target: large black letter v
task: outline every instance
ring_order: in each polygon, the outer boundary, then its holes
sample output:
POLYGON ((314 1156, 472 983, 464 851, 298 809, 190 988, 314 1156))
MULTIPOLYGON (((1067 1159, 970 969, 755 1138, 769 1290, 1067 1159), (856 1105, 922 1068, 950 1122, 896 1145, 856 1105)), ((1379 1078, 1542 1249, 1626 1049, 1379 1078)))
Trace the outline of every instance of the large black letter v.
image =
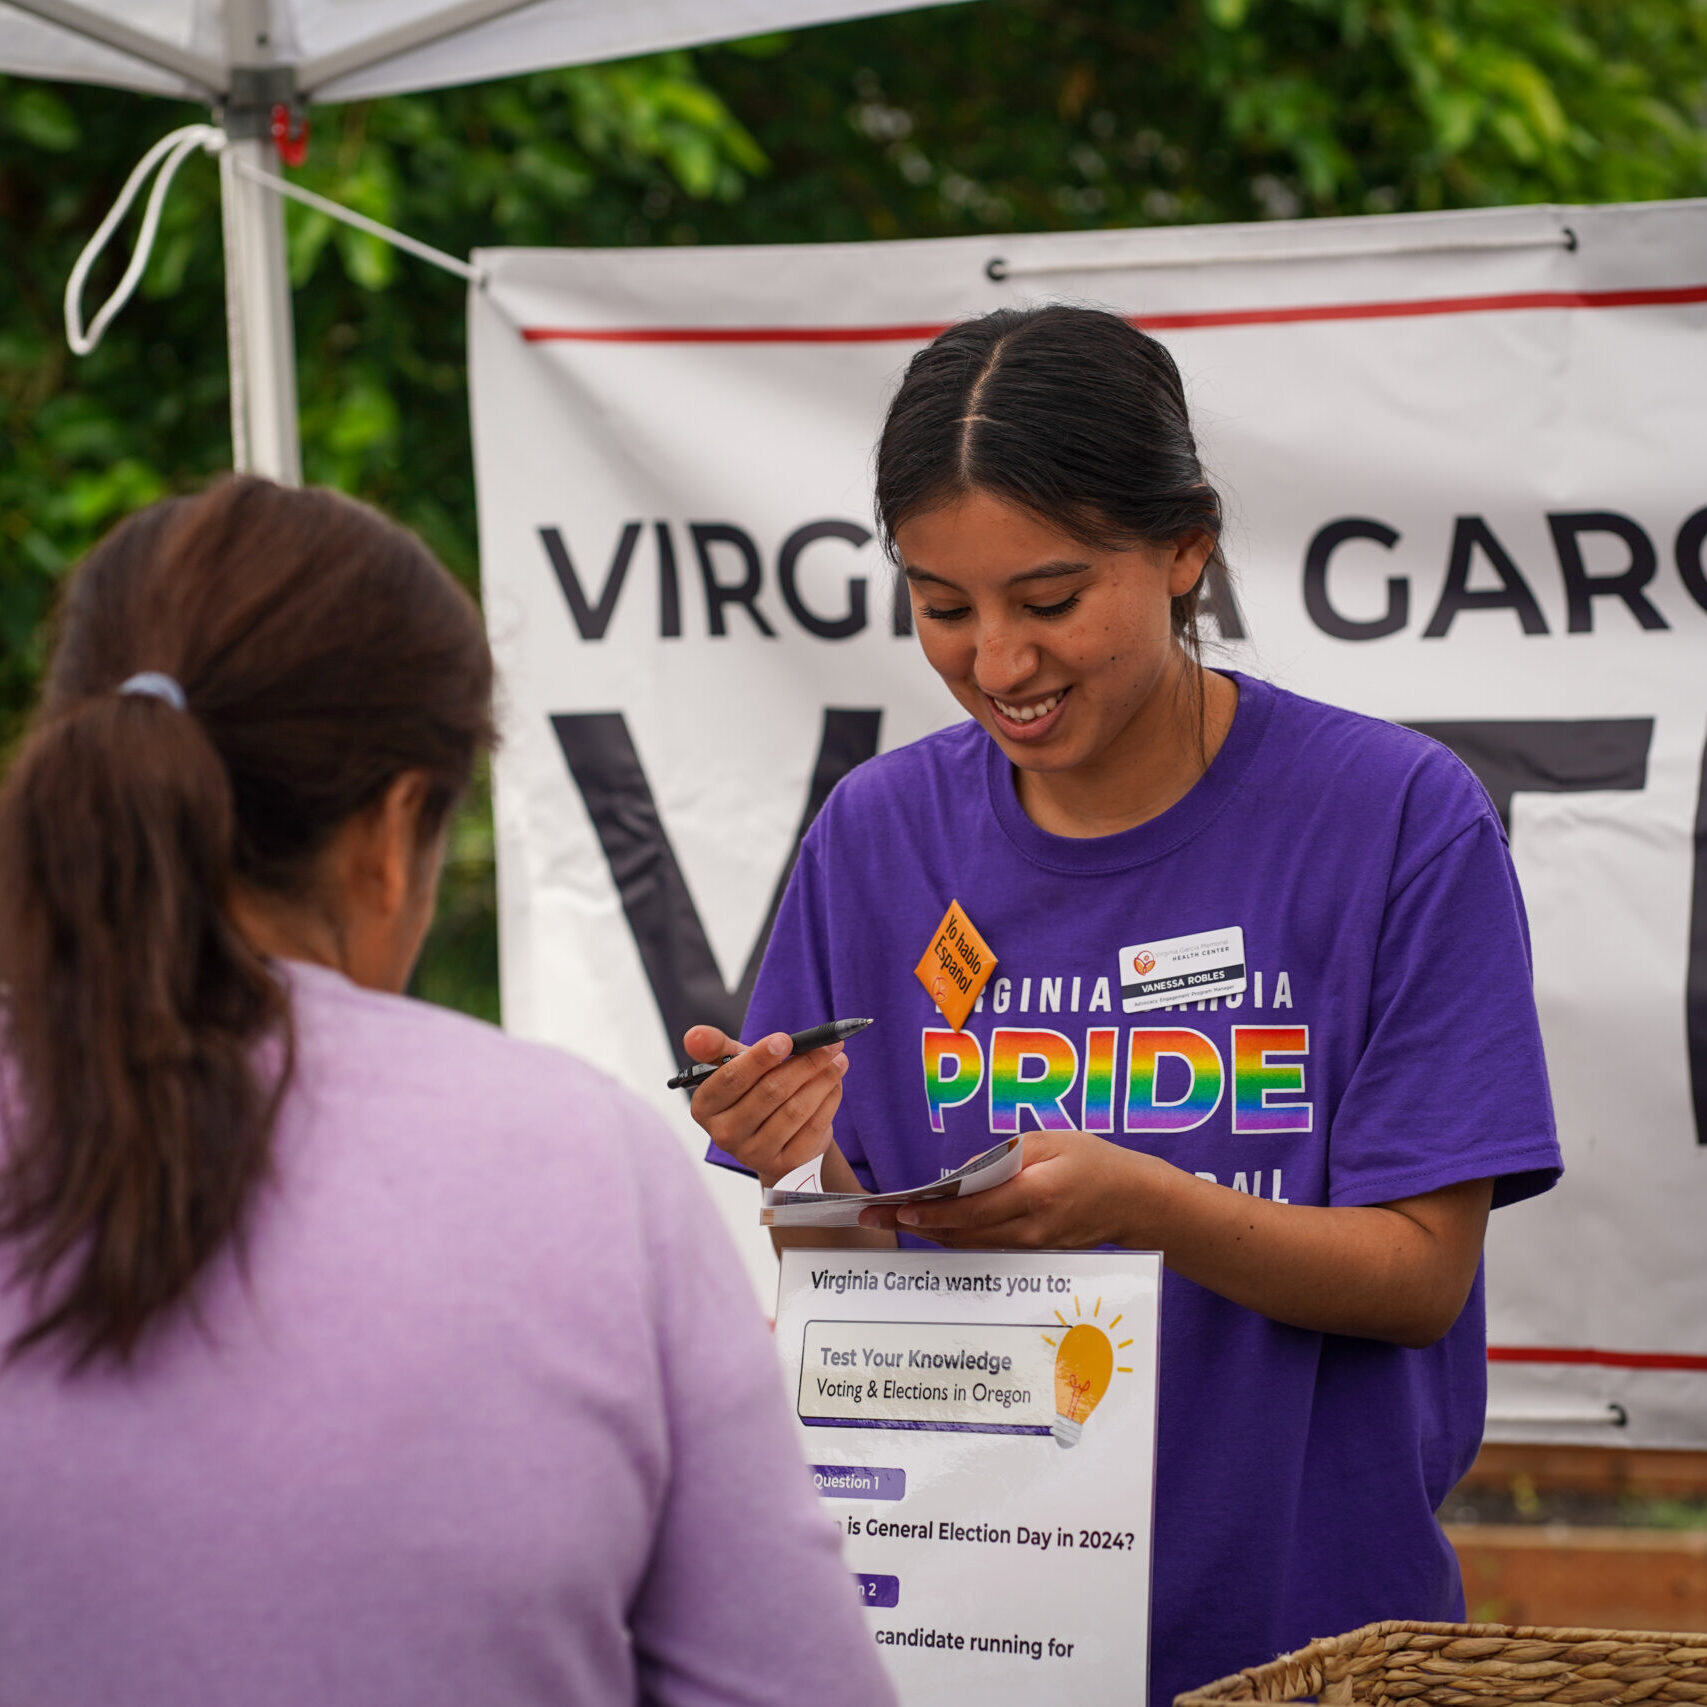
MULTIPOLYGON (((877 751, 881 711, 825 708, 819 750, 803 815, 748 962, 734 991, 725 984, 669 840, 622 712, 553 715, 551 723, 600 841, 652 989, 673 1058, 680 1054, 682 1033, 697 1022, 715 1025, 732 1037, 739 1036, 761 960, 802 839, 838 779, 877 751)), ((803 1024, 835 1016, 807 1016, 803 1024)))

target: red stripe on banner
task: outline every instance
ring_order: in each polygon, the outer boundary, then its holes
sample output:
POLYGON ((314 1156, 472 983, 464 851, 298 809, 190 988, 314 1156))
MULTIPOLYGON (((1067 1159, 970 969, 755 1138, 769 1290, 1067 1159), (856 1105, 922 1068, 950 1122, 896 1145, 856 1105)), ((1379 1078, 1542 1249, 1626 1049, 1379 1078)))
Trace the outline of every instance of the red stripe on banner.
POLYGON ((1655 289, 1590 292, 1526 292, 1474 297, 1452 297, 1392 302, 1223 311, 1134 317, 1135 322, 1151 329, 1168 329, 1363 319, 1381 319, 1520 310, 1593 309, 1677 305, 1707 302, 1707 285, 1655 289))
MULTIPOLYGON (((1130 316, 1133 322, 1150 330, 1193 329, 1369 319, 1386 319, 1525 310, 1600 309, 1707 304, 1707 285, 1589 292, 1530 292, 1348 304, 1336 304, 1130 316)), ((679 343, 830 343, 927 342, 948 328, 946 324, 816 327, 521 328, 521 336, 528 342, 679 343)))
POLYGON ((1488 1360, 1493 1363, 1588 1365, 1618 1368, 1707 1372, 1707 1356, 1701 1355, 1619 1351, 1585 1348, 1531 1347, 1488 1347, 1488 1360))
POLYGON ((532 342, 564 341, 626 343, 855 343, 902 341, 927 343, 948 328, 944 324, 847 327, 613 328, 590 329, 543 327, 521 328, 524 340, 532 342))

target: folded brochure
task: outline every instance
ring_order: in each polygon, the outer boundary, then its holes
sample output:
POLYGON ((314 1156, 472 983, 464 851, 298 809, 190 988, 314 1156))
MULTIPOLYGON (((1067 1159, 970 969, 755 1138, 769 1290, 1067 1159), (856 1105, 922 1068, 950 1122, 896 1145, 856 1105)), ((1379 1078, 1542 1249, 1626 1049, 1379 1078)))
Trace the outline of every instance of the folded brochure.
POLYGON ((791 1172, 762 1194, 761 1225, 775 1227, 857 1227, 862 1209, 895 1206, 974 1194, 1004 1183, 1019 1172, 1023 1162, 1023 1136, 1011 1136, 934 1182, 907 1190, 877 1194, 855 1193, 825 1193, 818 1189, 821 1179, 821 1156, 791 1172))

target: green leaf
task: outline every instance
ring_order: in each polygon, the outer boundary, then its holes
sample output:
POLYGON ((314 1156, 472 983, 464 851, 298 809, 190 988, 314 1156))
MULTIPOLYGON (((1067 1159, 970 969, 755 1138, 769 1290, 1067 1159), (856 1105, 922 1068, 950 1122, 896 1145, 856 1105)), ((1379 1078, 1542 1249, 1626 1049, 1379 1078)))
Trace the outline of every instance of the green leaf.
POLYGON ((84 529, 103 529, 115 520, 160 498, 165 489, 158 473, 136 457, 125 457, 107 466, 71 477, 61 496, 60 513, 84 529))
POLYGON ((768 60, 776 58, 788 50, 795 38, 789 32, 772 32, 765 34, 748 37, 726 44, 726 50, 753 60, 768 60))
POLYGON ((1454 154, 1463 150, 1471 143, 1490 111, 1489 104, 1484 96, 1477 92, 1460 88, 1444 91, 1429 105, 1434 124, 1435 143, 1443 153, 1454 154))
POLYGON ((701 132, 684 126, 672 128, 669 135, 663 142, 661 151, 675 177, 689 195, 701 198, 712 196, 717 184, 719 157, 715 141, 701 132))
POLYGON ((55 93, 38 85, 24 85, 8 90, 5 105, 6 120, 10 129, 34 147, 58 153, 70 152, 78 146, 82 138, 82 130, 70 106, 55 93))
POLYGON ((12 575, 0 580, 0 646, 13 655, 33 648, 51 597, 54 583, 47 577, 38 573, 33 575, 12 575))
POLYGON ((328 215, 300 204, 287 202, 285 209, 287 260, 293 290, 302 290, 311 279, 323 251, 332 238, 337 224, 328 215))
POLYGON ((1514 112, 1500 111, 1492 116, 1490 123, 1492 131, 1503 140, 1513 157, 1523 164, 1532 164, 1540 158, 1541 146, 1531 131, 1514 112))
POLYGON ((198 246, 196 233, 188 230, 178 230, 168 233, 162 232, 157 239, 142 285, 143 293, 152 299, 173 296, 180 290, 198 246))
POLYGON ((334 238, 346 275, 363 290, 384 291, 391 285, 396 274, 398 252, 393 245, 371 234, 341 224, 336 227, 334 238))
POLYGON ((1244 25, 1250 8, 1250 0, 1204 0, 1205 13, 1211 23, 1222 29, 1235 30, 1244 25))
POLYGON ((373 379, 362 378, 356 380, 342 396, 324 439, 332 450, 346 456, 366 453, 389 443, 398 433, 399 417, 396 403, 390 391, 373 379))

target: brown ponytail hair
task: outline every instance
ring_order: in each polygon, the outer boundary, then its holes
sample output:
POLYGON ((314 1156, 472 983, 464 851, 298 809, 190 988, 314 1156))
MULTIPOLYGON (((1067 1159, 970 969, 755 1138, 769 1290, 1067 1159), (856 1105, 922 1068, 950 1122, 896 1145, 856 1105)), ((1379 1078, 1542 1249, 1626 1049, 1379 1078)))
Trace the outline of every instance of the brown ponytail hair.
POLYGON ((283 987, 230 921, 232 886, 301 900, 309 894, 315 860, 341 825, 378 800, 402 771, 422 770, 430 784, 421 833, 436 835, 492 737, 490 654, 474 604, 414 536, 340 495, 234 476, 198 496, 164 501, 120 524, 89 556, 69 587, 41 706, 0 790, 0 1235, 15 1248, 14 1278, 30 1289, 32 1316, 9 1350, 62 1339, 78 1366, 106 1353, 128 1361, 151 1321, 187 1298, 202 1267, 242 1231, 246 1210, 269 1170, 272 1124, 291 1072, 291 1026, 283 987), (138 671, 160 671, 182 685, 188 709, 117 687, 138 671))

